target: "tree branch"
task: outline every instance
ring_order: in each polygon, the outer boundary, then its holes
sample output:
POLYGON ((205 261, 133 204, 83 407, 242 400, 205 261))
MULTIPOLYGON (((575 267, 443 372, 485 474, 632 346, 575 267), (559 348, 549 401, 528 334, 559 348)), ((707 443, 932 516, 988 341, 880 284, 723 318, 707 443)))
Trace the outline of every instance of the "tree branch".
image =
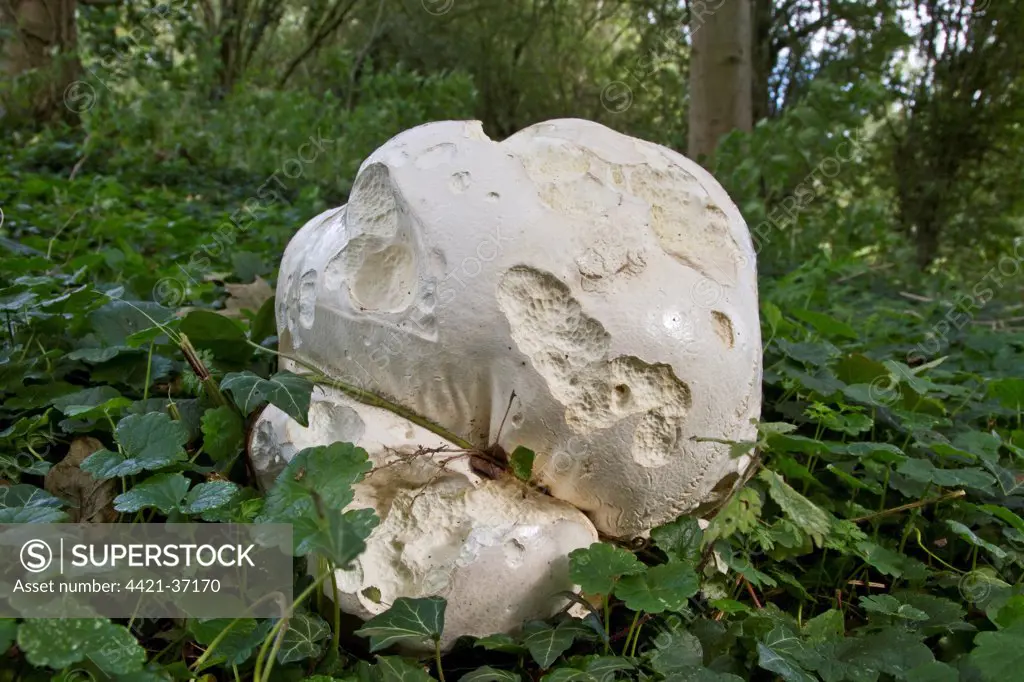
MULTIPOLYGON (((317 49, 341 24, 347 17, 356 4, 356 0, 350 0, 347 6, 333 17, 329 17, 317 30, 314 36, 303 50, 291 60, 284 73, 278 82, 277 87, 282 89, 297 67, 317 49)), ((331 10, 339 7, 343 4, 339 1, 331 10)))

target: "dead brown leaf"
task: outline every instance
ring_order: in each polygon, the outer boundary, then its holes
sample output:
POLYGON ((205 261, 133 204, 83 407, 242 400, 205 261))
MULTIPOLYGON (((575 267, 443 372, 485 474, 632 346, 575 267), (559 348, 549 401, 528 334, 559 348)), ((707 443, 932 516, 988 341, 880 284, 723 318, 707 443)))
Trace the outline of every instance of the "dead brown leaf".
POLYGON ((228 297, 225 302, 225 308, 219 312, 224 315, 234 318, 243 318, 242 310, 248 309, 254 313, 258 312, 263 303, 274 295, 274 291, 267 282, 260 277, 256 277, 252 283, 245 284, 225 283, 224 286, 228 293, 228 297))
POLYGON ((71 522, 94 523, 106 523, 116 521, 117 513, 113 508, 113 500, 117 493, 116 480, 98 481, 88 473, 81 470, 80 465, 85 458, 104 447, 99 440, 89 437, 78 437, 72 441, 68 455, 48 471, 44 480, 44 490, 67 501, 71 505, 67 511, 71 522))

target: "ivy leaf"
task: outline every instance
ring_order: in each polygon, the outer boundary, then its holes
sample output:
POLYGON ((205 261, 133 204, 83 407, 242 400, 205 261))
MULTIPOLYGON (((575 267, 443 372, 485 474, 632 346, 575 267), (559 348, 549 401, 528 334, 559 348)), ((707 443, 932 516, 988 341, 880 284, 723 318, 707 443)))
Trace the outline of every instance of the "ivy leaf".
POLYGON ((610 544, 597 542, 586 548, 577 549, 570 553, 570 577, 574 583, 579 584, 584 592, 590 594, 610 594, 617 580, 623 576, 642 573, 646 567, 631 553, 619 547, 610 544))
POLYGON ((201 422, 201 428, 203 435, 203 449, 214 461, 222 461, 230 459, 238 454, 243 444, 243 422, 236 412, 227 405, 204 411, 201 422))
POLYGON ((615 595, 624 601, 631 610, 652 613, 661 613, 665 611, 677 611, 682 609, 690 598, 696 594, 699 589, 699 580, 693 568, 688 564, 670 563, 649 568, 642 574, 626 576, 615 586, 615 595))
POLYGON ((474 645, 489 650, 517 654, 522 653, 527 650, 523 645, 519 643, 508 634, 501 633, 482 637, 477 639, 474 645))
POLYGON ((785 482, 779 475, 767 469, 763 469, 757 477, 768 484, 768 492, 784 513, 788 517, 813 539, 820 548, 823 544, 832 527, 832 521, 829 514, 815 505, 785 482))
POLYGON ((146 653, 126 627, 112 623, 106 619, 28 619, 18 628, 17 639, 18 646, 32 665, 60 669, 83 661, 88 657, 106 673, 114 675, 126 674, 142 669, 146 653))
POLYGON ((269 402, 283 411, 304 427, 308 427, 308 413, 313 385, 308 379, 286 371, 279 372, 268 379, 264 379, 249 371, 227 374, 221 382, 220 388, 231 393, 242 412, 247 415, 264 402, 269 402))
POLYGON ((708 668, 700 667, 687 668, 677 672, 670 678, 671 682, 747 682, 742 678, 731 673, 719 672, 708 668))
POLYGON ((535 662, 543 669, 548 669, 556 659, 571 647, 577 633, 575 626, 567 625, 571 621, 565 621, 554 627, 545 623, 535 621, 527 624, 524 629, 525 635, 523 643, 527 648, 535 662))
POLYGON ((52 463, 46 461, 18 459, 7 455, 0 454, 0 468, 9 471, 14 471, 33 476, 45 476, 52 467, 52 463))
POLYGON ((423 666, 409 661, 399 656, 377 656, 377 664, 373 667, 381 675, 381 682, 434 682, 423 666))
POLYGON ((562 666, 553 670, 541 677, 541 682, 599 682, 598 678, 587 671, 575 668, 562 666))
POLYGON ((0 509, 0 523, 7 524, 46 523, 58 523, 67 521, 69 517, 63 510, 43 507, 15 507, 11 508, 0 509))
POLYGON ((60 499, 43 490, 27 484, 18 484, 11 486, 0 486, 0 523, 54 523, 66 520, 68 516, 62 509, 64 502, 60 499))
POLYGON ((238 485, 230 481, 211 481, 198 484, 189 491, 180 509, 182 513, 190 515, 198 514, 222 507, 230 503, 240 489, 238 485))
POLYGON ((398 642, 409 640, 421 641, 427 639, 438 641, 443 631, 446 601, 441 597, 411 598, 402 597, 395 600, 391 608, 367 621, 355 634, 370 638, 370 651, 375 652, 398 642))
POLYGON ((466 674, 459 678, 459 682, 521 682, 521 676, 511 671, 498 669, 488 666, 483 666, 466 674))
POLYGON ((701 544, 703 540, 703 532, 698 523, 697 519, 689 516, 682 516, 674 521, 651 530, 651 538, 656 546, 666 554, 670 561, 679 561, 695 565, 701 558, 701 544))
POLYGON ((833 640, 842 638, 845 633, 845 619, 842 611, 835 609, 831 609, 808 620, 803 626, 803 632, 809 640, 833 640))
POLYGON ((583 669, 599 680, 607 680, 609 674, 625 670, 631 670, 636 669, 635 663, 623 657, 594 655, 583 657, 574 657, 572 661, 574 665, 578 665, 581 660, 583 661, 583 669))
POLYGON ((46 491, 28 484, 18 484, 11 486, 0 486, 0 509, 24 507, 47 508, 62 508, 65 502, 46 491))
POLYGON ((635 665, 625 658, 612 656, 587 656, 585 657, 574 657, 569 661, 569 665, 560 666, 542 677, 540 682, 606 682, 615 678, 615 672, 634 669, 635 665))
POLYGON ((188 429, 180 422, 172 420, 167 414, 160 412, 128 415, 117 424, 115 435, 123 453, 101 450, 91 455, 82 462, 81 469, 101 480, 122 476, 134 475, 146 470, 155 470, 186 459, 183 447, 188 440, 188 429))
POLYGON ((535 452, 528 448, 521 446, 517 446, 510 455, 509 460, 509 466, 513 474, 519 479, 523 481, 529 481, 531 477, 535 456, 535 452))
POLYGON ((121 512, 135 512, 145 508, 154 507, 166 515, 177 509, 188 491, 190 483, 188 479, 180 473, 171 474, 157 474, 148 478, 114 499, 114 509, 121 512))
POLYGON ((230 628, 218 645, 213 656, 206 666, 221 663, 228 665, 240 665, 250 658, 256 649, 269 633, 274 624, 273 620, 238 619, 225 618, 207 620, 189 619, 188 628, 198 644, 209 646, 225 629, 230 628))
POLYGON ((279 663, 284 664, 316 657, 320 655, 323 649, 322 641, 330 636, 330 626, 319 616, 312 613, 296 613, 288 622, 288 626, 282 638, 281 647, 278 653, 277 659, 279 663))

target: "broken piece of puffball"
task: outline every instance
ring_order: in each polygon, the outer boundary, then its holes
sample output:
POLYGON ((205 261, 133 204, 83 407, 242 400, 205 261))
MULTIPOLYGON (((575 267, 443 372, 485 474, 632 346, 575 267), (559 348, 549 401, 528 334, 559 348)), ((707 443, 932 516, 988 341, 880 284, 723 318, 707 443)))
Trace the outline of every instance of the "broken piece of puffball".
MULTIPOLYGON (((374 467, 353 489, 355 497, 348 509, 373 508, 382 521, 367 540, 367 548, 348 569, 335 571, 342 611, 367 619, 382 612, 399 597, 443 596, 447 601, 442 647, 446 649, 461 635, 481 636, 518 630, 525 621, 551 617, 567 604, 557 593, 574 589, 568 570, 568 553, 597 541, 597 532, 587 517, 572 506, 539 493, 508 475, 492 481, 472 471, 469 455, 454 444, 386 410, 357 403, 335 389, 315 389, 306 429, 276 407, 268 406, 257 420, 250 442, 250 455, 261 481, 268 485, 283 469, 290 458, 303 449, 340 441, 353 442, 366 450, 374 467)), ((328 582, 324 593, 333 599, 333 590, 328 582)))

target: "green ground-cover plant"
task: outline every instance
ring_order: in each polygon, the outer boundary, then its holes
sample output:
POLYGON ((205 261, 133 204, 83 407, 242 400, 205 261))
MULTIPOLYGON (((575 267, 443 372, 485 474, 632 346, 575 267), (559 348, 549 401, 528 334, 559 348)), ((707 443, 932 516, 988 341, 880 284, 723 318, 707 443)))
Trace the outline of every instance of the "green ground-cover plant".
MULTIPOLYGON (((902 291, 875 252, 841 262, 820 254, 784 276, 762 282, 764 408, 757 442, 732 444, 735 455, 754 458, 750 473, 709 517, 709 527, 681 517, 635 547, 603 542, 570 555, 570 571, 582 589, 570 599, 584 615, 525 624, 522 633, 464 640, 447 656, 403 657, 395 645, 408 640, 436 642, 443 631, 445 603, 441 598, 403 599, 369 623, 353 624, 325 599, 334 572, 357 556, 378 519, 367 511, 341 511, 370 464, 358 444, 332 443, 299 453, 267 492, 257 488, 243 452, 249 424, 259 407, 271 402, 304 423, 316 374, 280 372, 276 366, 272 287, 279 254, 293 229, 326 205, 317 192, 294 189, 218 248, 210 237, 264 182, 257 173, 243 183, 174 175, 81 172, 68 179, 77 157, 44 138, 24 149, 6 150, 0 197, 6 218, 0 234, 0 479, 0 521, 45 523, 107 515, 114 521, 286 522, 295 525, 295 612, 289 620, 0 621, 0 680, 41 680, 87 674, 98 680, 244 679, 385 682, 432 679, 581 681, 600 680, 992 681, 1014 679, 1024 662, 1024 596, 1019 586, 1024 557, 1024 333, 990 321, 1014 318, 1009 274, 984 297, 970 280, 941 296, 902 291), (109 493, 76 497, 49 485, 69 453, 95 439, 78 468, 78 486, 109 493)), ((515 450, 507 474, 529 482, 534 453, 515 450)))

